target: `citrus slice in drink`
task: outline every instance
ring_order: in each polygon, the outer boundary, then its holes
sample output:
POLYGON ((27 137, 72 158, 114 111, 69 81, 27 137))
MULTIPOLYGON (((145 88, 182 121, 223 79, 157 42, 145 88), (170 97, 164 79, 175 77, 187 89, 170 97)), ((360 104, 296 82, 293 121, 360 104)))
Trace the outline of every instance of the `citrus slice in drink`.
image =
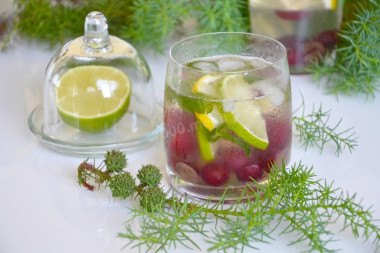
POLYGON ((224 112, 224 118, 226 123, 232 130, 235 133, 242 139, 249 144, 259 149, 265 150, 268 146, 269 142, 266 129, 266 124, 264 119, 261 114, 260 110, 254 102, 255 101, 246 101, 244 102, 234 102, 235 104, 234 108, 229 112, 224 112))
POLYGON ((207 130, 198 120, 197 125, 197 136, 199 148, 201 155, 204 161, 212 161, 214 158, 213 146, 212 142, 209 141, 207 137, 207 130))
POLYGON ((242 139, 249 144, 257 148, 265 150, 269 143, 266 128, 266 124, 259 107, 257 101, 253 99, 254 96, 250 85, 245 81, 243 75, 237 74, 232 74, 223 78, 219 86, 219 89, 223 99, 230 99, 230 101, 226 101, 222 104, 224 109, 223 116, 225 121, 230 128, 242 139))
POLYGON ((216 106, 213 106, 213 108, 211 112, 207 113, 198 113, 196 112, 194 113, 197 118, 208 131, 211 131, 223 123, 223 119, 222 114, 221 114, 216 106))
POLYGON ((244 76, 240 74, 231 74, 233 75, 228 75, 223 78, 218 86, 220 92, 223 99, 237 99, 241 100, 253 98, 254 95, 251 86, 244 80, 244 76))
POLYGON ((192 88, 192 92, 195 94, 199 94, 215 97, 216 93, 216 90, 219 78, 220 78, 220 76, 211 74, 207 74, 209 75, 205 75, 198 79, 194 84, 192 88))
POLYGON ((122 71, 116 68, 107 66, 87 65, 73 68, 64 73, 58 81, 55 90, 55 100, 58 111, 63 121, 67 124, 84 131, 93 132, 98 132, 109 128, 119 121, 127 110, 129 105, 131 90, 131 84, 127 75, 122 71))
POLYGON ((336 9, 337 1, 338 0, 323 0, 323 3, 325 8, 334 10, 336 9))

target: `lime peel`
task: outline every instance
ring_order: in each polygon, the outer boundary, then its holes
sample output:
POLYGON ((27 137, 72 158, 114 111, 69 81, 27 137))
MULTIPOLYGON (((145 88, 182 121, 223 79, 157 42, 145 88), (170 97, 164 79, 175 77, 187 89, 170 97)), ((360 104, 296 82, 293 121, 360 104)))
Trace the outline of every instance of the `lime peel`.
POLYGON ((200 152, 204 161, 208 162, 214 160, 214 158, 213 147, 212 142, 209 141, 207 137, 207 130, 197 119, 197 136, 200 152))
POLYGON ((229 112, 224 112, 223 115, 225 121, 235 134, 236 134, 242 139, 249 144, 259 149, 265 150, 269 144, 266 128, 266 124, 257 105, 255 105, 254 101, 247 101, 245 102, 236 102, 234 108, 229 112))

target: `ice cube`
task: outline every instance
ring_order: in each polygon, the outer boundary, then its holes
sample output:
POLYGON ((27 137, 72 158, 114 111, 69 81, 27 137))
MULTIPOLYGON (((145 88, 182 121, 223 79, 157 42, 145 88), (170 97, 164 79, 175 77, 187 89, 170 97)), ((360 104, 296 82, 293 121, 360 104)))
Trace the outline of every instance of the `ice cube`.
POLYGON ((247 70, 247 66, 248 67, 245 61, 237 59, 238 58, 231 58, 227 57, 218 61, 218 66, 220 71, 223 72, 231 72, 238 71, 247 70))
POLYGON ((230 101, 226 100, 228 101, 223 101, 223 110, 226 112, 230 112, 234 110, 235 106, 235 102, 231 101, 230 101))
POLYGON ((217 63, 216 63, 212 61, 194 61, 189 64, 190 67, 198 69, 203 71, 212 72, 218 72, 220 71, 218 67, 217 63))
POLYGON ((264 79, 266 80, 261 80, 254 83, 254 87, 253 88, 259 92, 261 95, 269 97, 270 103, 274 106, 279 106, 283 104, 285 96, 283 91, 273 83, 276 82, 272 79, 264 79))
POLYGON ((259 58, 255 58, 250 61, 250 65, 252 66, 253 71, 248 71, 245 78, 250 84, 260 80, 276 77, 281 75, 281 73, 280 69, 276 66, 266 61, 259 58))
POLYGON ((260 58, 256 57, 250 59, 250 64, 254 69, 259 68, 260 68, 270 65, 270 63, 260 58))

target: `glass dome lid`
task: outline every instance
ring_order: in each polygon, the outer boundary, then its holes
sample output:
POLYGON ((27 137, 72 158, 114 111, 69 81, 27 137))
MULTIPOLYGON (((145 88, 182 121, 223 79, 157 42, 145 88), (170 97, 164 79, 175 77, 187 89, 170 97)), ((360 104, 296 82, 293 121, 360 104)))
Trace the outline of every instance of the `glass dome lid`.
POLYGON ((119 149, 127 152, 134 151, 155 141, 162 128, 162 106, 155 102, 154 90, 149 67, 140 53, 129 43, 114 36, 109 35, 107 21, 103 14, 99 12, 90 12, 85 19, 84 35, 69 42, 56 52, 47 66, 43 89, 43 104, 34 109, 29 117, 29 126, 32 132, 51 148, 66 153, 91 155, 96 154, 102 154, 111 149, 119 149))

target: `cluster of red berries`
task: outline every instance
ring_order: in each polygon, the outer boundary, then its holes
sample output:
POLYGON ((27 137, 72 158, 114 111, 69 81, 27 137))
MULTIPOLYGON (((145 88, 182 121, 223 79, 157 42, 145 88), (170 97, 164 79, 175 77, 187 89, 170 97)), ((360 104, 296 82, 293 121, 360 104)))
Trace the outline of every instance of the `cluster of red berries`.
POLYGON ((165 143, 168 165, 180 175, 185 178, 194 183, 205 183, 212 186, 220 186, 225 184, 230 179, 231 173, 235 173, 238 180, 242 182, 246 182, 253 179, 258 180, 264 177, 264 172, 268 172, 271 163, 276 162, 278 156, 287 146, 291 140, 291 121, 288 122, 267 118, 269 145, 265 151, 252 148, 250 156, 247 156, 243 149, 236 145, 228 148, 218 150, 213 161, 207 163, 202 159, 199 151, 195 125, 195 119, 194 115, 182 110, 175 109, 166 111, 164 120, 166 132, 165 143))
POLYGON ((324 56, 327 50, 332 50, 336 44, 337 38, 337 30, 328 30, 320 33, 311 39, 303 38, 298 35, 292 35, 283 37, 278 40, 283 43, 287 50, 288 62, 290 66, 297 65, 306 65, 312 62, 319 60, 319 55, 324 56))
MULTIPOLYGON (((279 42, 283 43, 287 50, 288 61, 290 66, 298 65, 301 66, 309 64, 314 61, 319 60, 319 55, 324 56, 327 50, 331 51, 335 46, 337 42, 337 30, 326 30, 321 32, 315 36, 311 38, 307 38, 301 37, 299 34, 286 36, 279 38, 279 42)), ((276 11, 276 15, 282 19, 292 21, 298 21, 303 20, 302 22, 307 22, 311 12, 302 10, 303 11, 276 11)))

